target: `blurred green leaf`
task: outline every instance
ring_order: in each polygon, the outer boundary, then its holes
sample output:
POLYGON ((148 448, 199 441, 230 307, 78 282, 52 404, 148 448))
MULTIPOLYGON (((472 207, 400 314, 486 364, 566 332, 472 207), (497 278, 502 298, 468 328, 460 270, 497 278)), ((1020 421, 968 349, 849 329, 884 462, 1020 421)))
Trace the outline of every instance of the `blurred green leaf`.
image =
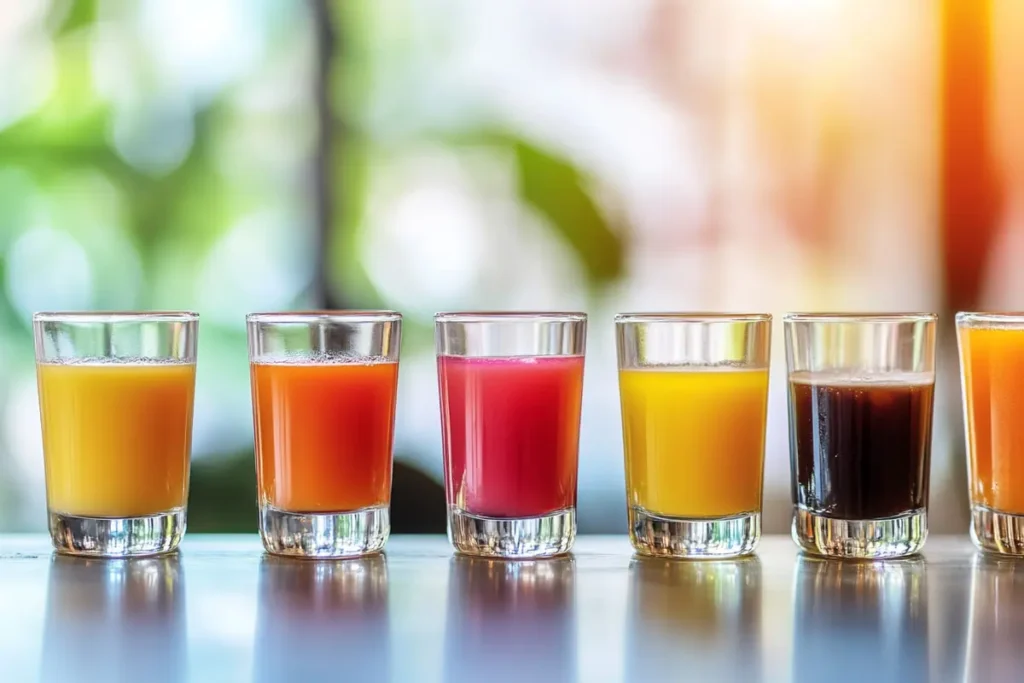
MULTIPOLYGON (((97 12, 98 0, 73 0, 63 16, 58 17, 59 25, 55 27, 57 35, 63 35, 94 23, 97 17, 97 12)), ((60 5, 59 3, 54 6, 59 9, 60 5)))
POLYGON ((623 267, 623 245, 619 236, 614 232, 586 188, 582 175, 570 162, 523 140, 512 140, 519 176, 519 187, 522 199, 546 217, 550 223, 575 250, 593 284, 606 282, 621 276, 623 267))

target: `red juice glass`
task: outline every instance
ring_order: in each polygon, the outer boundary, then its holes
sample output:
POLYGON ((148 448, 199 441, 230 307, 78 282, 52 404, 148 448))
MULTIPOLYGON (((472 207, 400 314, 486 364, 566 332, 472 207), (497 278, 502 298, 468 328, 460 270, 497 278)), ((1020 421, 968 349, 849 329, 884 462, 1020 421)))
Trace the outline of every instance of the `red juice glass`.
POLYGON ((457 551, 473 555, 520 558, 550 556, 568 552, 574 540, 579 435, 587 316, 580 313, 441 313, 435 319, 449 537, 457 551))

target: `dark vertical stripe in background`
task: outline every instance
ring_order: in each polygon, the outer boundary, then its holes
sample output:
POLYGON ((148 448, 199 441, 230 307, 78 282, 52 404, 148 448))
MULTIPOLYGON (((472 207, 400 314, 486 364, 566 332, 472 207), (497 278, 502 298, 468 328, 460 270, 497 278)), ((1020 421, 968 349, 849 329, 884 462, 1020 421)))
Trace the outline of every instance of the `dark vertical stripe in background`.
MULTIPOLYGON (((941 5, 940 90, 940 194, 943 295, 942 323, 939 343, 946 373, 959 373, 953 317, 958 310, 976 310, 985 305, 981 296, 1001 208, 1003 192, 993 153, 992 132, 992 35, 993 0, 943 0, 941 5)), ((944 510, 962 510, 963 520, 957 520, 957 531, 967 528, 967 493, 966 468, 959 465, 965 458, 963 438, 958 438, 953 459, 953 491, 957 497, 957 506, 943 505, 944 510)), ((954 414, 943 416, 957 424, 962 418, 958 388, 954 414)), ((939 523, 944 532, 954 531, 947 524, 939 523)))

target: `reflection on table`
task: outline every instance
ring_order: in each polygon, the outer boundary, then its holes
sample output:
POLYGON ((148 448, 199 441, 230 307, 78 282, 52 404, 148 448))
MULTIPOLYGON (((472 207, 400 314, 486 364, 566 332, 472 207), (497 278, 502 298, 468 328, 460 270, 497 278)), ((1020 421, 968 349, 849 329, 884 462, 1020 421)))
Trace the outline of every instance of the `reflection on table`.
POLYGON ((966 671, 963 680, 977 682, 1021 680, 1024 676, 1024 592, 1024 561, 979 554, 974 557, 971 572, 971 603, 967 641, 966 671))
POLYGON ((348 680, 366 682, 390 680, 390 627, 388 615, 388 571, 385 555, 377 555, 365 558, 334 561, 296 560, 265 555, 260 563, 256 633, 254 649, 254 679, 261 682, 331 680, 348 680))
POLYGON ((456 683, 462 681, 497 683, 502 681, 536 683, 547 681, 571 683, 577 679, 575 597, 575 560, 570 557, 531 561, 504 561, 455 556, 450 561, 445 639, 444 680, 456 683))
POLYGON ((183 681, 186 677, 186 632, 184 575, 178 556, 124 560, 91 559, 54 555, 49 569, 41 676, 43 681, 150 681, 155 683, 183 681))
POLYGON ((756 557, 735 560, 709 561, 680 561, 638 557, 630 563, 628 617, 626 625, 626 680, 639 682, 661 680, 760 681, 761 599, 761 565, 756 557))
POLYGON ((797 561, 794 591, 794 623, 793 656, 794 680, 818 682, 822 680, 838 681, 907 682, 929 680, 926 568, 924 560, 917 558, 889 561, 863 561, 800 557, 797 561))

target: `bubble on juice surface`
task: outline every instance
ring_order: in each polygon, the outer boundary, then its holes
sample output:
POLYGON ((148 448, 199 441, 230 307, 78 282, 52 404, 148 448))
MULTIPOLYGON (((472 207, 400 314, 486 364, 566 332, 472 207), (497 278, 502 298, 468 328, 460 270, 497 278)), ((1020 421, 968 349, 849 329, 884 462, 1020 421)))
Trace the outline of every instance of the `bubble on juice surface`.
POLYGON ((195 364, 195 360, 176 358, 136 356, 107 356, 101 357, 85 356, 83 357, 65 357, 42 360, 38 361, 39 364, 52 365, 85 366, 157 365, 190 365, 195 364))
POLYGON ((351 355, 332 353, 317 353, 301 352, 299 353, 286 353, 265 355, 252 361, 253 363, 263 365, 374 365, 392 363, 397 363, 397 359, 391 359, 381 356, 351 355))
POLYGON ((801 371, 789 374, 789 381, 797 384, 816 385, 826 385, 832 387, 909 386, 926 386, 935 383, 935 372, 880 372, 876 373, 864 372, 819 372, 801 371))
POLYGON ((721 362, 702 364, 698 363, 646 362, 638 366, 622 369, 637 370, 644 370, 660 372, 668 371, 681 372, 715 372, 762 371, 768 369, 763 365, 752 364, 746 361, 721 361, 721 362))

